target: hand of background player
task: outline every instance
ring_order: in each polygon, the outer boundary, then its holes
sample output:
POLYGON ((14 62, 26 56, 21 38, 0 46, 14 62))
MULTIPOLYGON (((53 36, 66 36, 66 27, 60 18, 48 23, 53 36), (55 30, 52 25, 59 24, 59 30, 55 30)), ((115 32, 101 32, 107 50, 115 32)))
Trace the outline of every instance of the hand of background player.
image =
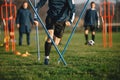
POLYGON ((39 25, 38 21, 34 21, 35 26, 38 26, 39 25))
POLYGON ((17 24, 17 28, 21 27, 20 26, 20 24, 17 24))
POLYGON ((65 24, 66 27, 70 27, 71 25, 72 24, 68 21, 66 21, 65 24))

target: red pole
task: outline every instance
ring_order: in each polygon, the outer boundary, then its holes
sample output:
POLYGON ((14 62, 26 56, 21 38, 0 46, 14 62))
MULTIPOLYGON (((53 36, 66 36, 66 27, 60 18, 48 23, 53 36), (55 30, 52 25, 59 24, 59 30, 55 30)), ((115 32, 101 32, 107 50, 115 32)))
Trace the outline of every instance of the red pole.
POLYGON ((103 33, 104 37, 104 47, 108 46, 107 45, 107 40, 106 38, 107 34, 107 28, 106 21, 107 23, 106 15, 107 17, 106 12, 107 14, 106 9, 106 1, 104 1, 104 25, 103 29, 104 35, 103 33))
POLYGON ((108 24, 109 24, 109 47, 112 47, 112 20, 114 15, 114 5, 112 3, 108 2, 108 21, 110 22, 108 24), (111 14, 111 9, 112 9, 112 14, 111 14), (111 8, 111 7, 113 7, 111 8), (112 5, 112 6, 111 5, 112 5))
MULTIPOLYGON (((104 21, 103 26, 102 30, 103 28, 103 43, 104 49, 107 45, 107 42, 106 37, 107 33, 106 35, 107 31, 106 20, 106 1, 104 0, 104 3, 100 6, 103 7, 104 13, 100 16, 102 16, 104 21)), ((102 11, 101 12, 102 14, 102 11)))
POLYGON ((15 11, 14 9, 14 5, 12 5, 12 0, 10 0, 10 14, 11 20, 10 18, 10 23, 11 27, 10 25, 11 28, 10 35, 12 43, 12 51, 15 51, 15 41, 14 28, 14 16, 13 9, 15 11))
POLYGON ((6 0, 5 1, 5 14, 6 12, 5 19, 5 24, 6 22, 5 31, 5 36, 6 42, 5 45, 6 43, 5 47, 7 52, 9 51, 9 39, 8 26, 8 5, 6 0))
POLYGON ((108 10, 109 14, 108 12, 109 25, 109 47, 112 47, 112 20, 111 22, 112 18, 111 20, 112 16, 111 18, 112 14, 111 16, 110 11, 111 13, 110 8, 110 2, 108 2, 108 7, 109 5, 108 10))
POLYGON ((6 51, 9 51, 9 34, 11 38, 12 44, 12 51, 15 51, 15 41, 14 28, 14 24, 16 17, 16 7, 13 3, 12 5, 12 0, 10 0, 10 1, 9 5, 6 0, 3 1, 5 2, 1 7, 1 16, 4 21, 5 26, 4 24, 4 29, 5 35, 4 33, 5 37, 5 47, 6 51), (8 24, 8 19, 10 22, 10 27, 11 31, 10 29, 10 35, 8 30, 9 25, 8 24), (5 9, 5 14, 4 11, 4 7, 5 9), (10 14, 9 16, 7 15, 10 14), (9 10, 9 11, 8 12, 8 10, 9 10))
POLYGON ((114 15, 114 5, 112 5, 113 10, 112 8, 112 15, 111 12, 111 3, 108 1, 107 3, 106 0, 104 0, 104 4, 103 2, 100 6, 100 14, 104 21, 103 24, 103 43, 104 49, 107 45, 107 37, 106 39, 107 35, 107 25, 106 24, 108 20, 108 35, 109 47, 112 47, 112 19, 114 15), (102 13, 102 12, 104 11, 103 15, 102 13), (102 6, 103 8, 103 11, 102 10, 102 6))
POLYGON ((111 22, 110 27, 110 33, 111 31, 110 36, 110 43, 109 47, 112 47, 112 21, 114 14, 114 4, 111 3, 112 7, 112 14, 110 16, 110 24, 111 22))

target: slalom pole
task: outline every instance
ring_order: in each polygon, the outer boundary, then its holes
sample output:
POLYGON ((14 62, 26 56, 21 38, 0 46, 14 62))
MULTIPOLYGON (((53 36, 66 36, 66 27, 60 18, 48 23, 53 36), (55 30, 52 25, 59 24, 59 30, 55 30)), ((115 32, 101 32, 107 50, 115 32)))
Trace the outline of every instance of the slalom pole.
POLYGON ((49 33, 44 24, 41 18, 35 9, 31 1, 32 0, 28 0, 28 1, 33 9, 33 10, 38 18, 39 23, 40 22, 46 33, 51 40, 53 44, 53 45, 55 48, 61 59, 64 64, 64 65, 68 65, 67 64, 60 52, 54 41, 49 34, 49 33))
POLYGON ((5 44, 6 52, 10 51, 9 50, 9 39, 8 26, 8 4, 6 0, 4 0, 5 4, 4 7, 5 5, 5 14, 6 12, 5 16, 6 17, 2 19, 5 19, 5 24, 6 22, 5 29, 5 39, 6 43, 5 44))
POLYGON ((104 0, 104 2, 103 3, 101 3, 101 5, 100 5, 100 16, 103 17, 104 20, 104 23, 103 23, 103 46, 105 48, 107 47, 107 38, 106 38, 107 37, 107 26, 108 26, 108 45, 109 45, 109 47, 112 47, 112 20, 114 15, 114 4, 109 1, 108 2, 106 0, 104 0), (104 11, 104 14, 102 14, 102 6, 104 11), (108 22, 108 25, 105 23, 108 22), (112 11, 112 14, 111 14, 111 11, 112 11), (111 9, 112 9, 112 10, 111 9))
MULTIPOLYGON (((73 36, 78 25, 85 11, 90 0, 87 0, 86 4, 85 4, 83 9, 76 24, 71 33, 69 38, 68 39, 68 40, 65 46, 63 52, 62 50, 62 55, 64 55, 67 48, 73 36)), ((59 64, 61 60, 61 59, 59 57, 58 62, 59 64)))
POLYGON ((39 35, 38 26, 36 26, 36 37, 37 49, 37 53, 38 61, 40 61, 40 48, 39 43, 40 45, 39 40, 39 35))
MULTIPOLYGON (((34 27, 36 28, 36 40, 37 52, 38 61, 40 61, 40 48, 39 44, 40 46, 39 39, 39 35, 38 26, 34 27)), ((36 0, 34 0, 34 5, 36 8, 36 0)))
POLYGON ((111 39, 112 41, 111 37, 112 39, 111 29, 112 25, 111 27, 111 20, 110 7, 110 1, 107 2, 108 8, 108 15, 107 13, 108 17, 108 33, 109 31, 108 35, 109 45, 109 47, 112 47, 112 43, 111 39))
POLYGON ((16 7, 13 3, 12 5, 12 0, 10 0, 10 6, 9 4, 10 10, 10 17, 12 17, 12 19, 10 19, 10 30, 11 28, 10 32, 10 36, 12 40, 12 51, 15 51, 15 35, 14 26, 14 22, 16 18, 16 7), (14 10, 14 14, 13 12, 14 10))

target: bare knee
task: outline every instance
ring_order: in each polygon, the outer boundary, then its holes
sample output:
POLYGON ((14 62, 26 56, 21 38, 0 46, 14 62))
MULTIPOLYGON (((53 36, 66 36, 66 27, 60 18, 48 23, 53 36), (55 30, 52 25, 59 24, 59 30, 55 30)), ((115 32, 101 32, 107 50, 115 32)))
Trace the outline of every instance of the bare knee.
MULTIPOLYGON (((54 31, 55 30, 48 30, 50 36, 53 40, 54 31)), ((46 41, 49 43, 51 43, 52 42, 50 38, 48 37, 46 41)))
POLYGON ((59 45, 61 38, 59 38, 55 36, 54 35, 54 40, 56 45, 59 45))
POLYGON ((90 32, 87 30, 85 30, 85 34, 88 34, 90 32))
POLYGON ((95 31, 94 32, 93 30, 92 35, 95 35, 95 31))

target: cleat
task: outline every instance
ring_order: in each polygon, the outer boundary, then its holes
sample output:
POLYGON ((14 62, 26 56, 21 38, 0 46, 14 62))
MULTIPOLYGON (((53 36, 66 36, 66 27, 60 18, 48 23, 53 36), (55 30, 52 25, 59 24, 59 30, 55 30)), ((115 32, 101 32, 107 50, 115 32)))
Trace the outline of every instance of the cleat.
POLYGON ((44 64, 47 65, 49 64, 49 59, 45 59, 44 64))

